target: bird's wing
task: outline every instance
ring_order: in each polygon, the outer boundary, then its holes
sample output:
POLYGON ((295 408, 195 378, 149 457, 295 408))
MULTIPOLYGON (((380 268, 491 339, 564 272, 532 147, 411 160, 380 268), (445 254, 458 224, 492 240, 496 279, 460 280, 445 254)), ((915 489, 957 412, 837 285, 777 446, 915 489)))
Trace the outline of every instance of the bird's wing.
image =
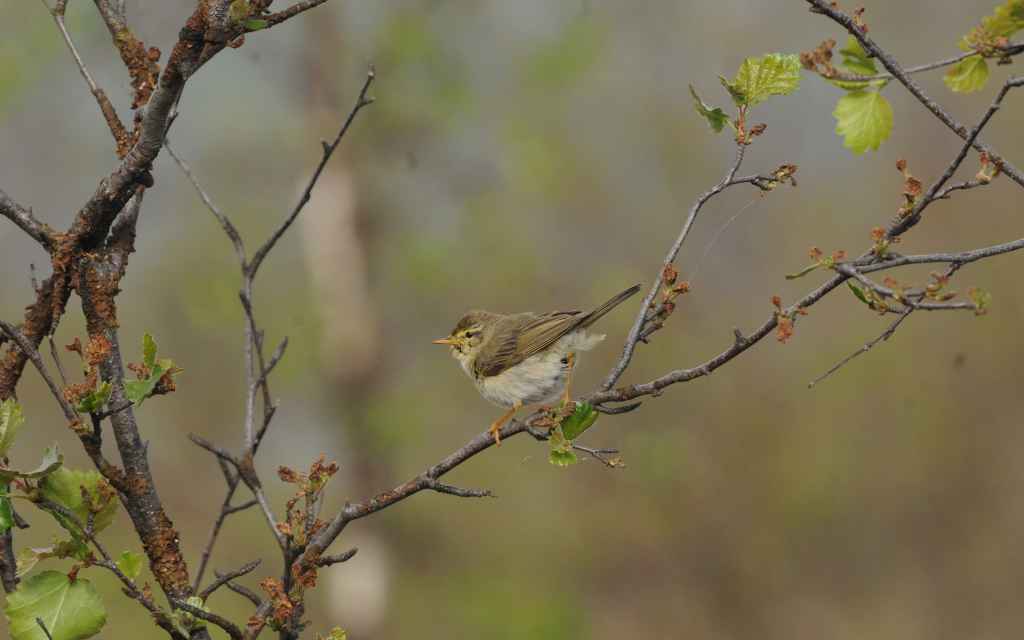
POLYGON ((498 374, 553 345, 559 339, 579 326, 580 311, 559 311, 542 314, 518 314, 502 320, 512 326, 496 327, 495 336, 483 346, 475 361, 474 368, 479 377, 490 377, 498 374))

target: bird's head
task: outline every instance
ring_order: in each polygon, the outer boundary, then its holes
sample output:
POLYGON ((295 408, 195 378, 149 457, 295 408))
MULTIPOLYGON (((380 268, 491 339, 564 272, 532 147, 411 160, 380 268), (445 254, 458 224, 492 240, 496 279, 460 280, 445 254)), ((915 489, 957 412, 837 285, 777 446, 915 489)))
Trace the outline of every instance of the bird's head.
POLYGON ((497 315, 484 311, 470 311, 462 317, 448 336, 444 338, 433 340, 434 344, 446 345, 450 347, 451 355, 461 363, 472 361, 478 353, 481 346, 493 328, 497 315))

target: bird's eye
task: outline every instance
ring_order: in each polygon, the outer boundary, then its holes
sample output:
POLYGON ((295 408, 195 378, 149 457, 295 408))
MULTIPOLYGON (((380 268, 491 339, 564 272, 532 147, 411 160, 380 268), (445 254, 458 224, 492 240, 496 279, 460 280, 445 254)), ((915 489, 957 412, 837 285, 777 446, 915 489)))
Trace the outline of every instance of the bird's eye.
POLYGON ((473 330, 475 331, 468 331, 464 334, 466 338, 472 339, 481 333, 477 330, 473 330))

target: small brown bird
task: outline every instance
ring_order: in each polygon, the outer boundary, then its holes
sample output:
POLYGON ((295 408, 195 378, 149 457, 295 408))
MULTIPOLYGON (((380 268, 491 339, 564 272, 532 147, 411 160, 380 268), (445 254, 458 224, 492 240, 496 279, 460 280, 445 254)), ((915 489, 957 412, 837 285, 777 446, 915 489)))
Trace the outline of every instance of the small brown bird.
POLYGON ((500 445, 500 429, 522 405, 551 402, 560 396, 568 403, 571 375, 576 365, 576 352, 590 350, 604 339, 604 335, 587 333, 586 329, 614 308, 639 291, 641 285, 634 285, 587 314, 577 310, 542 313, 527 312, 507 315, 478 310, 468 311, 448 336, 432 343, 450 346, 451 353, 468 376, 472 378, 484 398, 509 410, 491 424, 489 431, 500 445))

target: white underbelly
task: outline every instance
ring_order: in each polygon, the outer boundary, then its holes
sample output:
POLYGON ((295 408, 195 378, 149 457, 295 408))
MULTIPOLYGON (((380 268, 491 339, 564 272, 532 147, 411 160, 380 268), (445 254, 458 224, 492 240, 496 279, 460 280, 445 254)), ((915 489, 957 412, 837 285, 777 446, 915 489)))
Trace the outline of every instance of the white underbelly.
POLYGON ((562 393, 569 378, 570 369, 578 362, 578 353, 571 362, 566 355, 592 348, 603 339, 603 335, 588 334, 584 331, 578 331, 563 338, 550 348, 533 356, 497 375, 475 380, 479 391, 488 401, 506 408, 519 403, 526 405, 537 403, 552 403, 562 393))

